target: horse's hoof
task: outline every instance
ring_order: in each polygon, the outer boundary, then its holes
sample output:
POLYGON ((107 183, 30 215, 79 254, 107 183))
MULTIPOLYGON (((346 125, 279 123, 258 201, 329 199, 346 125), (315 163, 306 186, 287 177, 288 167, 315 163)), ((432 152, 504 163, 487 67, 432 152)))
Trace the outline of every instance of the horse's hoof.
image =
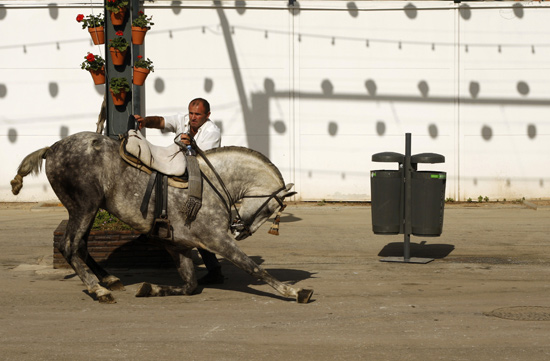
POLYGON ((114 297, 109 293, 97 297, 99 303, 108 304, 112 304, 116 303, 116 301, 114 297))
POLYGON ((298 304, 299 303, 308 303, 314 291, 313 290, 303 289, 299 291, 296 298, 298 304))
POLYGON ((151 295, 152 290, 152 286, 150 283, 144 282, 138 289, 135 294, 135 297, 147 297, 151 295))
POLYGON ((116 277, 111 275, 102 280, 108 288, 112 291, 125 291, 125 288, 121 281, 116 277))

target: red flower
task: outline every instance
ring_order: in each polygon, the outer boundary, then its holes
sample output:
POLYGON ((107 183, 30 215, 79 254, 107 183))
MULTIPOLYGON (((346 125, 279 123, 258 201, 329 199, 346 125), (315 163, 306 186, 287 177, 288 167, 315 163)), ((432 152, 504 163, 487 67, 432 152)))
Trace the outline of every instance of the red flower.
POLYGON ((142 59, 144 57, 141 55, 139 55, 137 56, 138 60, 142 59))
POLYGON ((95 60, 95 58, 93 54, 92 53, 88 53, 88 55, 86 57, 87 61, 90 62, 94 62, 95 60))
POLYGON ((145 13, 143 11, 139 11, 138 14, 138 15, 142 15, 145 13))
POLYGON ((123 36, 123 34, 124 36, 123 31, 120 31, 120 30, 116 32, 116 35, 119 36, 123 36))
POLYGON ((77 22, 81 22, 84 18, 84 15, 83 14, 79 14, 78 16, 77 14, 76 20, 77 22))

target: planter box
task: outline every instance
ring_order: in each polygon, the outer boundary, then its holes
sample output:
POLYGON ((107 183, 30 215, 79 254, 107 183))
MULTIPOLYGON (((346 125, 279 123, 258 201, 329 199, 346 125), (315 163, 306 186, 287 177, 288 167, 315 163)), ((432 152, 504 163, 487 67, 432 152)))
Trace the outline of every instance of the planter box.
MULTIPOLYGON (((171 268, 175 267, 174 263, 171 257, 163 247, 153 242, 146 236, 132 230, 110 231, 97 231, 91 230, 88 240, 88 250, 91 256, 100 264, 105 267, 114 268, 171 268)), ((54 245, 53 260, 53 265, 55 269, 70 267, 61 254, 54 245)), ((54 242, 63 238, 68 220, 62 221, 54 232, 54 242)))

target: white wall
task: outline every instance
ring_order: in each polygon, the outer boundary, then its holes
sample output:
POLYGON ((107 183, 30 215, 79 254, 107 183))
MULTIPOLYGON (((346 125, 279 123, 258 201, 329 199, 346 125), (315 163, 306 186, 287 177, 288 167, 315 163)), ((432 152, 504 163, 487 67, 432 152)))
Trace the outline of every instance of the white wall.
MULTIPOLYGON (((147 115, 163 115, 185 110, 189 100, 200 95, 212 103, 212 119, 222 127, 223 144, 249 146, 265 153, 281 170, 287 182, 295 182, 299 200, 370 200, 369 170, 397 167, 392 164, 371 163, 372 154, 384 151, 405 152, 405 133, 412 132, 412 153, 433 152, 445 155, 446 163, 421 167, 448 172, 447 196, 459 200, 481 196, 492 199, 549 198, 550 178, 550 30, 546 20, 550 18, 550 5, 536 2, 492 2, 455 4, 451 2, 329 1, 303 1, 290 10, 286 1, 224 1, 221 7, 209 1, 187 2, 174 6, 170 0, 145 4, 146 13, 152 15, 155 25, 146 38, 146 56, 154 60, 155 72, 145 81, 147 115)), ((93 0, 94 7, 73 1, 62 1, 48 7, 49 1, 0 1, 0 103, 0 158, 3 164, 0 179, 0 201, 43 201, 56 199, 44 175, 26 178, 21 195, 13 197, 9 183, 24 155, 78 131, 94 131, 104 89, 93 85, 90 75, 79 66, 88 51, 103 55, 104 47, 91 45, 89 34, 75 21, 76 15, 102 12, 101 1, 93 0)), ((150 130, 147 137, 156 144, 168 144, 173 136, 150 130)))

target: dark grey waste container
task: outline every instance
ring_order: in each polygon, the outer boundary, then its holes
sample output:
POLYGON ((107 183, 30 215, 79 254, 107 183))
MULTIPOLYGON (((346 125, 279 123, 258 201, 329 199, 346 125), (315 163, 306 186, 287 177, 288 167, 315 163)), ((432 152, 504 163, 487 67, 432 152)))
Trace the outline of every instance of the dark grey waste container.
POLYGON ((403 217, 403 211, 401 202, 403 189, 403 170, 374 170, 370 172, 371 188, 371 208, 373 232, 376 234, 399 234, 401 229, 403 217))
POLYGON ((446 173, 435 171, 416 171, 411 174, 412 199, 411 200, 411 218, 412 234, 416 236, 440 236, 442 232, 445 199, 446 173))

